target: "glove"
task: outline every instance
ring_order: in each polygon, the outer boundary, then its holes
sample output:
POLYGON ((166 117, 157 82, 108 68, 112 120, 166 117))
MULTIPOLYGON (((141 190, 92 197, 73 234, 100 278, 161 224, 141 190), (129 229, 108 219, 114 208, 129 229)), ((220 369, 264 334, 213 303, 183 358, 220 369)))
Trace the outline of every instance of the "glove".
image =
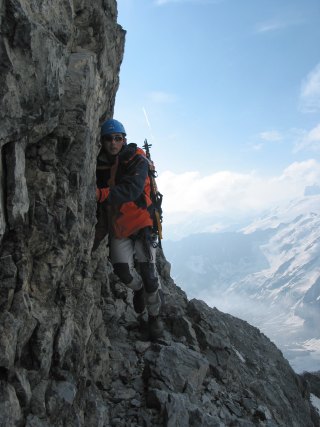
POLYGON ((96 188, 96 198, 97 202, 101 203, 105 201, 108 197, 110 192, 110 188, 100 188, 102 189, 96 188))

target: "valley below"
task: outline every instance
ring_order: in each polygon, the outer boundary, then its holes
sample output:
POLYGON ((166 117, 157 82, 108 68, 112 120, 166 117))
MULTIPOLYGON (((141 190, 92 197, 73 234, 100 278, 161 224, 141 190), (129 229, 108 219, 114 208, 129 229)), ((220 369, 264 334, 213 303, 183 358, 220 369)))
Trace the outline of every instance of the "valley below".
POLYGON ((189 297, 203 300, 210 306, 240 318, 257 327, 279 347, 296 372, 320 370, 320 195, 314 195, 292 201, 287 205, 274 209, 237 231, 213 233, 199 233, 187 236, 178 241, 165 241, 165 251, 168 259, 171 263, 173 277, 178 285, 183 288, 189 297))

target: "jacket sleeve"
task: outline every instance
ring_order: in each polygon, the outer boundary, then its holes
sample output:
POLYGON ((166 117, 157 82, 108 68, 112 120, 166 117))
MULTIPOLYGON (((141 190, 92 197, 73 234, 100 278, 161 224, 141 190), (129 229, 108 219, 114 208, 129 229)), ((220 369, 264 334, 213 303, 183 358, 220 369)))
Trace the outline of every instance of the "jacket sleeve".
POLYGON ((125 171, 123 175, 115 186, 111 187, 107 200, 109 204, 116 205, 132 201, 136 201, 139 197, 143 193, 146 179, 148 175, 148 163, 146 158, 139 154, 137 154, 131 159, 127 162, 125 171))

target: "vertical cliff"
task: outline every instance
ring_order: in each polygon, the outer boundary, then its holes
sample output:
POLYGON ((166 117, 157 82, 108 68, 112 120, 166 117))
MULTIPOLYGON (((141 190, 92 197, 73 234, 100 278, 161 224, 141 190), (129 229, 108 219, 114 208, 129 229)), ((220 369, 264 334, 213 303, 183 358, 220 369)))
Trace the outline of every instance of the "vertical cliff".
POLYGON ((149 343, 145 333, 146 319, 137 317, 132 307, 132 294, 114 276, 107 258, 108 252, 105 242, 91 255, 95 221, 95 170, 99 139, 99 127, 104 118, 112 116, 124 46, 124 32, 117 22, 116 2, 112 0, 1 0, 0 5, 0 54, 0 139, 1 143, 0 184, 0 427, 121 426, 126 427, 159 426, 267 426, 310 427, 319 425, 319 419, 309 401, 308 386, 292 370, 278 349, 254 327, 195 300, 188 301, 185 295, 170 279, 170 267, 159 250, 158 265, 166 301, 164 312, 165 336, 161 342, 149 343))
MULTIPOLYGON (((56 418, 63 407, 60 402, 78 400, 79 408, 96 401, 86 388, 86 378, 101 376, 95 358, 107 358, 107 335, 104 326, 91 324, 93 317, 99 323, 99 291, 90 276, 91 249, 95 218, 95 168, 99 137, 99 124, 106 117, 112 116, 124 46, 125 33, 116 21, 117 15, 116 2, 112 0, 85 1, 81 0, 9 0, 0 2, 1 31, 0 48, 1 56, 0 73, 0 129, 1 147, 0 236, 1 242, 0 265, 0 305, 1 309, 0 338, 1 395, 0 402, 0 419, 3 426, 19 425, 27 417, 31 426, 37 418, 56 418), (54 368, 63 370, 66 376, 63 380, 52 380, 54 368)), ((99 425, 85 420, 89 417, 79 413, 73 419, 82 418, 83 425, 99 425)))

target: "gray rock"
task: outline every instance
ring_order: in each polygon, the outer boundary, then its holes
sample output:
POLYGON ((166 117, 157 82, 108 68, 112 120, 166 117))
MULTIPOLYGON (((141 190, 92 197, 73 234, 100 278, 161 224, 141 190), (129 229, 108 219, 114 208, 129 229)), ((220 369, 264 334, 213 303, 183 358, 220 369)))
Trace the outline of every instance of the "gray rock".
POLYGON ((109 413, 110 411, 108 405, 109 403, 105 401, 103 397, 96 388, 92 387, 87 387, 84 397, 85 406, 83 407, 84 417, 82 425, 87 426, 91 426, 103 427, 109 425, 109 413))
POLYGON ((40 382, 35 385, 34 384, 32 389, 31 406, 31 413, 42 419, 45 419, 47 415, 47 411, 45 399, 46 390, 47 390, 49 382, 48 380, 41 380, 40 382))
POLYGON ((45 421, 34 415, 31 414, 27 416, 26 423, 26 427, 50 427, 50 424, 49 424, 45 421))
POLYGON ((58 419, 62 411, 68 411, 70 406, 73 404, 77 390, 76 385, 72 383, 64 381, 52 381, 46 391, 45 399, 46 409, 48 414, 51 419, 58 419))
POLYGON ((183 344, 177 343, 170 346, 164 346, 160 348, 158 353, 151 350, 146 354, 145 359, 148 364, 150 376, 149 382, 158 384, 161 388, 175 392, 182 392, 193 393, 198 391, 201 387, 209 369, 209 364, 207 360, 198 353, 186 347, 183 344), (183 359, 183 364, 180 363, 183 359))
POLYGON ((3 187, 4 177, 4 172, 3 167, 4 161, 1 148, 0 149, 0 184, 1 182, 0 189, 0 243, 5 232, 6 226, 6 204, 4 191, 3 187))
POLYGON ((9 312, 5 312, 0 314, 0 368, 11 369, 14 365, 15 357, 17 342, 18 331, 20 324, 9 312))
POLYGON ((31 391, 31 387, 28 378, 27 374, 27 370, 22 368, 17 368, 11 372, 9 378, 10 382, 14 387, 21 406, 24 410, 28 410, 32 395, 31 391))
POLYGON ((23 423, 23 416, 19 402, 15 390, 13 386, 5 382, 0 380, 0 426, 2 427, 20 425, 23 423))
POLYGON ((8 216, 8 226, 12 229, 25 223, 27 214, 29 209, 29 199, 25 174, 25 150, 26 142, 22 140, 19 142, 11 142, 5 146, 6 181, 7 187, 6 211, 8 216))
POLYGON ((12 255, 7 254, 3 254, 3 255, 0 259, 0 280, 1 284, 0 293, 0 306, 4 309, 9 310, 13 300, 14 293, 17 283, 17 268, 13 260, 12 255))
POLYGON ((180 317, 175 319, 172 326, 172 331, 174 335, 181 339, 186 343, 190 344, 190 346, 192 346, 199 351, 199 347, 195 331, 192 326, 190 321, 188 320, 186 316, 182 316, 180 317))
POLYGON ((182 427, 190 425, 189 422, 189 409, 188 411, 189 404, 188 400, 185 396, 181 395, 169 394, 166 402, 165 403, 165 427, 182 427))

